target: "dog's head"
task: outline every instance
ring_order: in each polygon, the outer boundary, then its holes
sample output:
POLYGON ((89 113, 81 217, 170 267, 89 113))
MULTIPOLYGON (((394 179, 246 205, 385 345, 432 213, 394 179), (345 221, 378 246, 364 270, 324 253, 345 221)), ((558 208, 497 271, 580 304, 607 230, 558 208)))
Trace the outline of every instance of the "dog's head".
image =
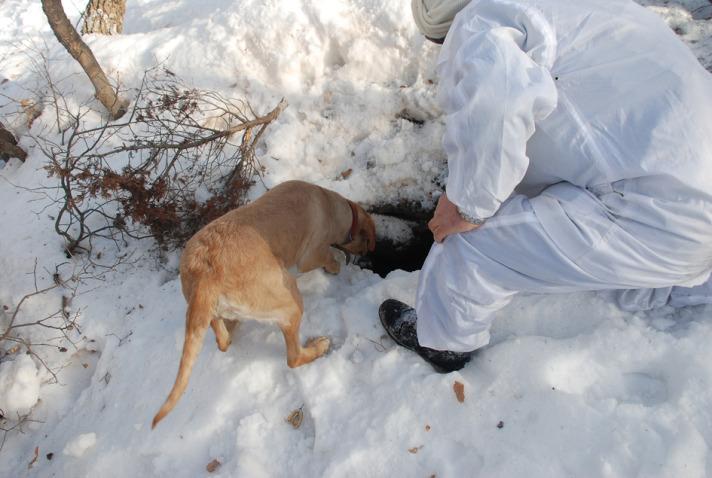
POLYGON ((353 209, 357 215, 357 227, 355 233, 351 233, 351 240, 340 247, 351 254, 360 255, 364 255, 368 252, 374 251, 376 242, 375 223, 368 213, 358 204, 353 203, 353 209))

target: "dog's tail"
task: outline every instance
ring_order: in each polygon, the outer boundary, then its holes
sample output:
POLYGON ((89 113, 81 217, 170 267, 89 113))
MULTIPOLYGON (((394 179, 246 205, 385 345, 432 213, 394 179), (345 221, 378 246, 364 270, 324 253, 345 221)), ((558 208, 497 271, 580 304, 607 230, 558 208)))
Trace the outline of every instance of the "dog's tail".
POLYGON ((214 301, 209 287, 195 287, 187 308, 185 337, 182 354, 176 379, 173 387, 167 399, 152 421, 152 429, 172 410, 185 390, 187 386, 193 365, 201 350, 206 332, 212 318, 214 301))

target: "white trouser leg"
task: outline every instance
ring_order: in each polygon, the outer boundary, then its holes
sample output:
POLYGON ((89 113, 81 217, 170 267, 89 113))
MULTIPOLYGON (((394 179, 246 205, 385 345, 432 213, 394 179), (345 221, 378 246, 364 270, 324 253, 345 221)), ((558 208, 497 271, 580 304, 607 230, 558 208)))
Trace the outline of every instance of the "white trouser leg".
POLYGON ((632 289, 619 291, 616 298, 619 306, 624 310, 633 312, 650 310, 667 305, 678 308, 682 307, 712 304, 712 276, 703 283, 699 285, 689 287, 685 286, 677 286, 653 289, 632 289))
POLYGON ((617 291, 616 298, 616 302, 621 309, 631 312, 645 311, 655 309, 664 306, 668 304, 673 287, 666 287, 662 288, 630 289, 617 291))
POLYGON ((674 307, 694 306, 697 305, 712 304, 712 276, 706 282, 700 285, 692 287, 687 287, 677 286, 672 288, 669 304, 674 307))
POLYGON ((478 260, 471 257, 472 252, 461 235, 448 238, 443 244, 434 244, 422 269, 418 287, 416 308, 418 317, 417 330, 420 345, 441 350, 448 350, 462 352, 474 350, 487 344, 490 338, 489 331, 492 313, 506 305, 515 292, 498 285, 488 279, 485 268, 480 267, 478 260), (462 271, 463 266, 469 266, 466 272, 462 271))
MULTIPOLYGON (((626 193, 626 197, 612 189, 598 196, 567 183, 558 183, 531 200, 521 195, 510 198, 485 225, 474 231, 449 237, 443 243, 434 245, 421 272, 416 303, 419 345, 441 350, 470 351, 487 344, 493 312, 505 306, 517 292, 549 293, 588 290, 659 288, 687 282, 712 267, 712 244, 659 228, 659 212, 648 210, 650 201, 645 197, 626 193)), ((712 237, 712 227, 703 230, 699 225, 702 237, 712 237)))

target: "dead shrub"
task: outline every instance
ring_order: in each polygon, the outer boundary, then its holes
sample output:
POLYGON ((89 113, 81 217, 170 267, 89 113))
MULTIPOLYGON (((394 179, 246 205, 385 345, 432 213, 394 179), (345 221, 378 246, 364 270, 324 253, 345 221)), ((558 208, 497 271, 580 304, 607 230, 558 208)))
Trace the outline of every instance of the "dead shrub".
POLYGON ((59 182, 59 211, 55 219, 55 231, 64 238, 68 253, 91 249, 93 240, 100 237, 117 241, 126 236, 136 238, 153 237, 163 249, 180 247, 203 225, 245 202, 247 191, 261 171, 254 151, 265 130, 287 105, 283 99, 269 114, 260 116, 244 101, 228 99, 215 92, 186 87, 170 70, 148 71, 138 92, 128 119, 119 123, 106 122, 98 127, 85 127, 87 107, 73 113, 64 108, 66 101, 54 106, 69 120, 58 143, 43 139, 37 142, 49 160, 46 171, 59 182))

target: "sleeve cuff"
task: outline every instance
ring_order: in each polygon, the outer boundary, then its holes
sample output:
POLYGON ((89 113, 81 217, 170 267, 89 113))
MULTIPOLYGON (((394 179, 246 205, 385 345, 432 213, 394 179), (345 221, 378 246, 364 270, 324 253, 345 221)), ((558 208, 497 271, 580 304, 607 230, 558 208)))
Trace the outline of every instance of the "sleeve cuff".
POLYGON ((483 225, 486 220, 487 219, 475 217, 470 215, 465 212, 460 208, 456 206, 458 214, 459 214, 461 218, 469 223, 476 225, 483 225))

